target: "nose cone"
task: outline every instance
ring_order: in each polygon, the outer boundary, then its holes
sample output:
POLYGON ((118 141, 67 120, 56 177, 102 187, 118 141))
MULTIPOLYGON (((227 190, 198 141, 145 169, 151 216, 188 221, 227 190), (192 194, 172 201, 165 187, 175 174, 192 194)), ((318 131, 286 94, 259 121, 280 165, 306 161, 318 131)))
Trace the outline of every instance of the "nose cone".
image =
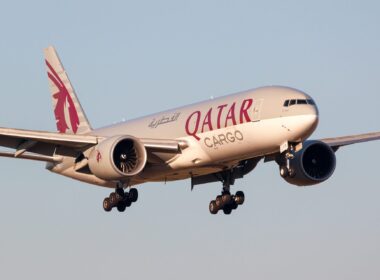
POLYGON ((310 105, 303 109, 303 111, 301 115, 300 116, 300 127, 302 131, 302 137, 301 135, 302 140, 304 140, 310 136, 315 130, 318 125, 319 119, 319 114, 317 106, 314 104, 315 105, 310 105))
POLYGON ((292 141, 298 142, 306 140, 313 133, 317 126, 319 121, 319 113, 318 108, 314 101, 307 94, 299 92, 294 93, 294 100, 298 100, 293 105, 289 106, 285 116, 289 116, 289 125, 288 127, 292 133, 292 141))
POLYGON ((319 121, 319 117, 318 110, 315 110, 313 114, 312 112, 310 115, 310 123, 308 125, 308 129, 306 130, 310 131, 310 135, 315 130, 318 125, 319 121))
POLYGON ((309 97, 308 101, 314 103, 309 107, 310 113, 311 114, 317 115, 315 116, 318 117, 319 115, 319 111, 317 106, 314 100, 309 97))
POLYGON ((318 125, 319 117, 318 108, 311 96, 302 91, 293 88, 283 87, 277 87, 270 89, 276 92, 276 97, 282 102, 281 105, 282 126, 288 133, 288 141, 292 141, 296 142, 303 141, 309 137, 314 131, 318 125))

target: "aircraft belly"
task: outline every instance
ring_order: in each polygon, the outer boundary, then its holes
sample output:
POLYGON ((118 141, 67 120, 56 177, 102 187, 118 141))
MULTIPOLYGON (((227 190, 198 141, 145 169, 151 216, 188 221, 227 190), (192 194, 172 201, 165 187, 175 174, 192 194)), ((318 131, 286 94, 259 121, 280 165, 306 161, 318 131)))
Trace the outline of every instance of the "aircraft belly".
POLYGON ((138 184, 144 182, 160 182, 180 180, 189 178, 193 176, 195 177, 208 174, 215 173, 223 170, 225 166, 198 166, 179 170, 166 170, 166 172, 158 172, 158 170, 152 170, 143 174, 138 178, 134 178, 133 181, 138 184))

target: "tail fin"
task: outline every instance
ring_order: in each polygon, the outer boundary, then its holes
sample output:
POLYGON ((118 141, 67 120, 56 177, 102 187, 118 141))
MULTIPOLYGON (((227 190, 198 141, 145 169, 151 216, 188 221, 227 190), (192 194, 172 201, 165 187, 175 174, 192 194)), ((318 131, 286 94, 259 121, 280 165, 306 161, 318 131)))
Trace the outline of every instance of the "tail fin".
POLYGON ((73 88, 54 47, 50 46, 48 48, 44 49, 45 61, 47 68, 47 72, 49 80, 49 85, 52 97, 55 118, 56 120, 57 129, 60 133, 77 134, 84 134, 91 131, 92 129, 81 106, 73 88))

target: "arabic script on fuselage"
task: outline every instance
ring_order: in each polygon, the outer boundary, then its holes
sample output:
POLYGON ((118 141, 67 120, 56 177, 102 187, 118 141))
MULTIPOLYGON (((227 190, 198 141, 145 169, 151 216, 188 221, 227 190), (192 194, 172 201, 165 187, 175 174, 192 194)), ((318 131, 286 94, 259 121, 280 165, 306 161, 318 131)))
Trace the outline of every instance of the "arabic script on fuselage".
POLYGON ((179 112, 177 112, 171 115, 164 115, 160 118, 153 118, 153 119, 148 126, 148 127, 152 128, 156 128, 160 125, 166 124, 168 123, 177 121, 181 113, 179 112))

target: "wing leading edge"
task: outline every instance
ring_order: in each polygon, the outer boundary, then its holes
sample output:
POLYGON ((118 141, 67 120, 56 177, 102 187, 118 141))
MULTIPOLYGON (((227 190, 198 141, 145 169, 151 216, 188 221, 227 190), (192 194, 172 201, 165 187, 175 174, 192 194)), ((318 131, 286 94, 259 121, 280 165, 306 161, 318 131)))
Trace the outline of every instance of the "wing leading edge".
POLYGON ((361 134, 346 136, 341 137, 327 138, 321 139, 319 140, 329 145, 335 151, 339 149, 340 147, 353 144, 371 141, 380 140, 380 132, 375 132, 371 133, 361 134))

